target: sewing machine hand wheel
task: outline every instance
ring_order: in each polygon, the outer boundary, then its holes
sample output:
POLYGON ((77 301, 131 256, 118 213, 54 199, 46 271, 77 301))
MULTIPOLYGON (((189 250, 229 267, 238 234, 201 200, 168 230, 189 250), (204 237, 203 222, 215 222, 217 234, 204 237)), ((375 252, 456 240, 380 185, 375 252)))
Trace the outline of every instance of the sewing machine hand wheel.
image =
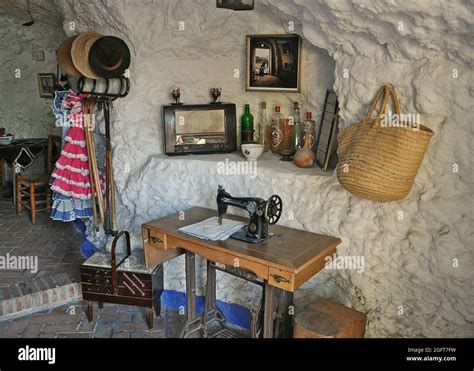
POLYGON ((272 195, 267 201, 265 209, 265 219, 269 224, 273 224, 277 223, 282 213, 282 202, 281 198, 277 195, 272 195))

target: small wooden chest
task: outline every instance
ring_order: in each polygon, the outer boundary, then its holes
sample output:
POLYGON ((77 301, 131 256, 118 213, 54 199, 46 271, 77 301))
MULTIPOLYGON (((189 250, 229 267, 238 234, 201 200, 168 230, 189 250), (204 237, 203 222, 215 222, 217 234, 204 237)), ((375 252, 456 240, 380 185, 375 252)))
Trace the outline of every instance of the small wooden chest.
POLYGON ((293 338, 363 338, 365 334, 366 322, 366 315, 360 312, 324 298, 317 298, 317 300, 306 310, 296 315, 295 320, 293 334, 293 338))
POLYGON ((145 267, 143 255, 132 255, 130 247, 130 237, 128 232, 122 231, 114 239, 110 254, 97 252, 84 263, 81 268, 82 295, 84 300, 88 301, 88 318, 91 323, 93 319, 92 302, 97 301, 101 309, 104 302, 138 306, 147 308, 147 321, 149 329, 153 329, 153 306, 158 317, 161 311, 160 298, 163 291, 163 268, 161 264, 151 268, 145 267), (124 235, 126 239, 126 253, 116 253, 117 242, 124 235))

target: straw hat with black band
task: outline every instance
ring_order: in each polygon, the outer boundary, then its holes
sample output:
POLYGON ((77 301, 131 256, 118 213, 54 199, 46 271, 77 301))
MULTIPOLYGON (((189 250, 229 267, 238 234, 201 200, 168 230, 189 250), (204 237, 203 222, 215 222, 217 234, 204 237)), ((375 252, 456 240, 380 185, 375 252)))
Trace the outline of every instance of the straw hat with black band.
POLYGON ((60 45, 57 50, 57 63, 66 74, 70 76, 79 76, 80 72, 76 69, 73 63, 71 56, 71 50, 73 42, 77 36, 72 36, 63 41, 60 45))
POLYGON ((93 72, 103 78, 111 79, 112 78, 120 78, 124 72, 130 65, 130 51, 126 43, 120 38, 112 36, 105 36, 96 40, 90 49, 89 56, 89 65, 93 72))
POLYGON ((101 77, 95 73, 91 68, 89 64, 89 56, 90 50, 93 44, 99 39, 104 36, 100 34, 95 32, 85 32, 78 35, 74 40, 72 44, 71 53, 72 60, 77 70, 84 76, 91 79, 100 79, 101 77))

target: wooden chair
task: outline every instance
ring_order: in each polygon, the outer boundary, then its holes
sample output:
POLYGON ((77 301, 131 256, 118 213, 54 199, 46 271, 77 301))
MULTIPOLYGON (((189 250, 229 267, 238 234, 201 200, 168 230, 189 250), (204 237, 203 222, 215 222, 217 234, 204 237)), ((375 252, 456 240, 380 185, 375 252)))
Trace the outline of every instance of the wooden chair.
POLYGON ((36 212, 41 211, 51 211, 52 195, 49 186, 49 182, 55 163, 59 157, 61 148, 62 139, 60 136, 50 135, 48 138, 48 146, 46 164, 46 173, 42 174, 22 175, 18 174, 16 177, 16 190, 17 194, 16 203, 16 210, 18 215, 21 215, 23 206, 30 210, 32 224, 36 224, 36 212), (43 205, 44 203, 45 206, 41 208, 37 208, 37 205, 43 205))

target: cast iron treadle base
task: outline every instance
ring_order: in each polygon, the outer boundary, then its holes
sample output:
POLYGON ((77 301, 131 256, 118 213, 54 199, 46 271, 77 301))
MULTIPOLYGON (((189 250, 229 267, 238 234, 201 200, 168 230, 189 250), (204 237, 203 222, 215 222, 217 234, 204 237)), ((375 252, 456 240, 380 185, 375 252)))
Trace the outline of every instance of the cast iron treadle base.
POLYGON ((222 329, 210 336, 210 338, 242 338, 242 337, 228 329, 224 328, 222 329))

